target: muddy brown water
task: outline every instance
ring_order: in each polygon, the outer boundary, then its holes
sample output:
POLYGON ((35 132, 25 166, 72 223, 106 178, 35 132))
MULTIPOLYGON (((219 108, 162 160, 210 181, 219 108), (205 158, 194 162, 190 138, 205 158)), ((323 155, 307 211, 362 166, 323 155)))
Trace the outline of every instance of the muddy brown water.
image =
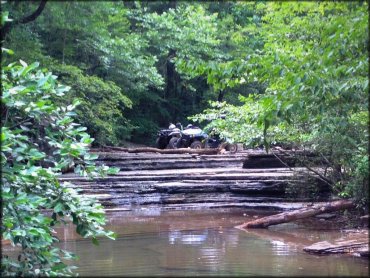
POLYGON ((258 230, 254 229, 249 232, 242 231, 233 227, 248 220, 273 213, 241 209, 221 209, 177 211, 163 211, 159 208, 139 209, 133 211, 109 213, 109 228, 118 234, 118 238, 114 241, 102 239, 99 247, 93 246, 89 240, 67 240, 75 235, 70 230, 64 229, 60 234, 67 239, 62 246, 74 252, 80 257, 78 273, 83 276, 132 276, 136 275, 151 276, 203 276, 212 275, 231 276, 235 275, 250 276, 270 275, 279 276, 368 276, 368 259, 352 257, 347 255, 340 255, 318 256, 305 253, 302 248, 315 242, 323 240, 332 240, 340 237, 344 234, 337 230, 327 230, 311 229, 293 224, 278 225, 272 228, 258 230))
POLYGON ((246 232, 233 227, 251 219, 273 213, 238 208, 177 211, 163 211, 158 207, 145 209, 140 208, 129 211, 113 212, 107 213, 108 219, 108 228, 116 232, 118 236, 116 240, 100 239, 100 246, 93 245, 89 239, 83 239, 76 236, 72 227, 68 226, 57 231, 61 241, 60 246, 79 255, 79 259, 75 264, 79 267, 77 271, 80 276, 196 276, 349 276, 369 276, 369 266, 368 259, 354 257, 347 255, 332 255, 318 256, 305 253, 302 248, 315 242, 323 240, 333 240, 344 235, 339 230, 312 229, 295 224, 285 224, 277 225, 268 229, 256 229, 246 232))

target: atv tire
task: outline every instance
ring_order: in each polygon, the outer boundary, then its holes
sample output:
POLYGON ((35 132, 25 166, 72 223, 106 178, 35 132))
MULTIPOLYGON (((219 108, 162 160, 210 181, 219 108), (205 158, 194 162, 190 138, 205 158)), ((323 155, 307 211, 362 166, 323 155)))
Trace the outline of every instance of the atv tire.
POLYGON ((238 148, 237 149, 237 144, 227 144, 225 149, 231 153, 236 153, 238 148))
POLYGON ((203 144, 199 141, 198 140, 194 141, 192 144, 191 142, 190 148, 193 149, 201 149, 203 148, 203 144))
POLYGON ((158 137, 156 140, 156 147, 159 149, 165 149, 166 147, 166 143, 164 138, 162 138, 158 137))
POLYGON ((177 145, 179 138, 175 137, 174 137, 172 138, 171 138, 167 146, 167 149, 174 149, 178 148, 177 145))

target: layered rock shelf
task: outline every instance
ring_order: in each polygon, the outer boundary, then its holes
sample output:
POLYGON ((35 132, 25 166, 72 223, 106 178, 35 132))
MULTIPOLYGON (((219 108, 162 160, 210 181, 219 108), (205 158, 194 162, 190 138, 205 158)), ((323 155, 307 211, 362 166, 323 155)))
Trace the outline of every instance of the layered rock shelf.
POLYGON ((354 231, 349 231, 342 237, 338 239, 333 242, 324 241, 318 242, 308 246, 304 247, 303 250, 309 253, 314 254, 335 254, 348 253, 354 255, 354 256, 369 257, 369 245, 368 230, 356 230, 354 231))
MULTIPOLYGON (((164 208, 173 209, 178 209, 210 207, 234 207, 265 208, 281 210, 297 209, 308 204, 311 200, 307 198, 296 198, 285 193, 288 186, 306 186, 304 176, 305 169, 297 167, 293 168, 287 168, 275 161, 278 159, 261 151, 252 151, 243 151, 233 154, 228 153, 213 155, 181 154, 133 153, 115 151, 111 152, 97 152, 99 159, 96 163, 120 168, 120 172, 116 175, 96 179, 92 181, 71 173, 62 175, 59 180, 71 182, 71 187, 79 188, 82 193, 96 197, 107 209, 130 209, 136 206, 149 206, 160 205, 164 208), (260 154, 261 161, 257 160, 260 154)), ((326 200, 328 188, 317 179, 309 182, 316 184, 322 193, 321 200, 326 200)))

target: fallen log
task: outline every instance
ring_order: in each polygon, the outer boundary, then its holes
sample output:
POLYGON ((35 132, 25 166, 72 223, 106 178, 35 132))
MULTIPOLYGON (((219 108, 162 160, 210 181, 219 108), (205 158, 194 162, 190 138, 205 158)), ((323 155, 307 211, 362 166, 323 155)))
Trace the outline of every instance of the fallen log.
POLYGON ((350 208, 354 206, 353 202, 348 200, 340 200, 338 201, 330 202, 323 205, 314 205, 296 210, 282 213, 265 217, 236 226, 236 228, 242 229, 251 228, 265 228, 269 226, 284 223, 290 222, 298 219, 307 218, 319 214, 326 212, 331 212, 345 209, 350 208))
POLYGON ((182 154, 186 153, 193 154, 215 154, 219 153, 220 149, 194 149, 188 148, 168 149, 163 149, 151 148, 147 147, 149 148, 142 148, 128 149, 129 154, 130 153, 149 152, 153 152, 165 154, 182 154))
POLYGON ((186 153, 193 154, 217 154, 221 152, 223 150, 219 149, 193 149, 189 148, 167 149, 161 149, 149 147, 135 148, 112 147, 111 147, 105 147, 103 148, 98 150, 111 151, 118 151, 132 153, 137 153, 146 152, 166 154, 182 154, 186 153))

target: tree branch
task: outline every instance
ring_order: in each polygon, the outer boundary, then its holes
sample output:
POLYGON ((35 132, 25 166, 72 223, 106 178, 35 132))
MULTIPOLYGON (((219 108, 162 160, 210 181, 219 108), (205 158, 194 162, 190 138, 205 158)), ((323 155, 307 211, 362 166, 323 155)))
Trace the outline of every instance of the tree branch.
POLYGON ((19 23, 25 24, 26 23, 33 21, 38 17, 39 17, 42 12, 44 9, 47 2, 47 0, 41 0, 40 4, 36 11, 34 12, 30 15, 23 18, 19 20, 19 23))
POLYGON ((5 23, 1 30, 1 40, 4 40, 7 33, 9 33, 10 29, 15 26, 19 24, 25 24, 29 22, 33 21, 38 17, 39 17, 42 12, 43 11, 48 0, 41 0, 41 1, 38 8, 31 14, 20 19, 15 20, 10 22, 5 23))
MULTIPOLYGON (((334 184, 327 178, 318 171, 315 170, 309 166, 308 165, 304 160, 300 160, 304 167, 318 176, 318 178, 327 184, 331 186, 334 184)), ((294 169, 289 166, 283 161, 272 151, 272 154, 282 163, 287 167, 289 167, 290 170, 295 171, 294 169)), ((280 149, 279 150, 280 152, 289 156, 289 154, 284 151, 280 149)), ((326 174, 326 169, 325 172, 326 174)), ((297 172, 299 172, 298 170, 297 172)))

